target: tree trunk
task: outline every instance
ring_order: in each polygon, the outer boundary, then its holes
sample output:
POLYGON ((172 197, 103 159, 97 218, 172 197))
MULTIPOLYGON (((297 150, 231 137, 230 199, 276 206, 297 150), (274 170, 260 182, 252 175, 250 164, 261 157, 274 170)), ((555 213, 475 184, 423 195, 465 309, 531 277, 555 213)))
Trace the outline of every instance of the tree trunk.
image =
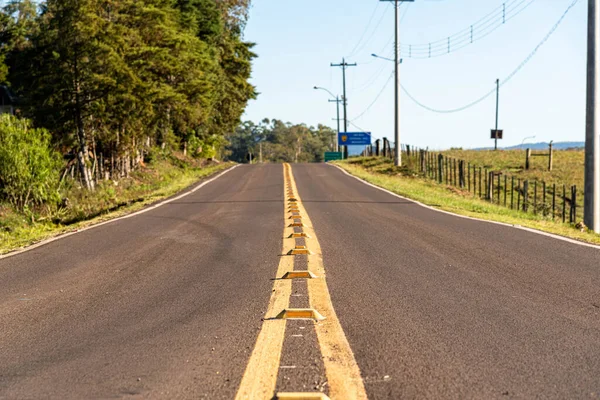
POLYGON ((75 121, 77 128, 77 137, 79 146, 77 154, 77 158, 82 182, 85 188, 92 191, 94 190, 94 182, 91 176, 91 173, 88 166, 88 146, 86 134, 83 121, 81 106, 81 99, 79 75, 77 60, 76 58, 74 63, 75 81, 75 121))

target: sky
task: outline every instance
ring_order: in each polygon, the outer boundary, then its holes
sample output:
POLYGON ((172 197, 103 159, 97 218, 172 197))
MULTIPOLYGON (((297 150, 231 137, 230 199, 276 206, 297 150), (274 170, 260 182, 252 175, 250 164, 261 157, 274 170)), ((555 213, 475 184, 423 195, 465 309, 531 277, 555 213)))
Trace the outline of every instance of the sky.
MULTIPOLYGON (((335 94, 342 94, 342 70, 329 64, 340 63, 343 59, 358 66, 347 69, 348 118, 352 122, 347 131, 370 131, 374 139, 385 137, 394 140, 394 107, 393 62, 371 57, 372 53, 393 57, 394 12, 393 3, 374 0, 253 0, 245 36, 246 41, 256 42, 252 81, 260 95, 248 105, 243 119, 257 122, 265 118, 316 126, 321 123, 336 129, 336 108, 325 91, 313 90, 314 86, 325 87, 335 94)), ((400 40, 404 44, 421 44, 442 40, 466 29, 503 5, 531 4, 490 34, 461 49, 439 57, 419 59, 404 57, 401 67, 401 83, 419 102, 436 109, 455 109, 470 103, 494 89, 496 79, 504 80, 523 62, 555 25, 573 0, 416 0, 401 6, 400 40)), ((527 142, 556 141, 585 141, 586 55, 587 0, 579 0, 550 38, 518 73, 500 89, 499 128, 505 131, 499 146, 509 146, 527 142)), ((447 114, 435 113, 419 107, 404 92, 401 96, 401 142, 424 148, 443 149, 454 147, 472 148, 493 146, 489 131, 495 126, 496 93, 476 105, 461 112, 447 114)))

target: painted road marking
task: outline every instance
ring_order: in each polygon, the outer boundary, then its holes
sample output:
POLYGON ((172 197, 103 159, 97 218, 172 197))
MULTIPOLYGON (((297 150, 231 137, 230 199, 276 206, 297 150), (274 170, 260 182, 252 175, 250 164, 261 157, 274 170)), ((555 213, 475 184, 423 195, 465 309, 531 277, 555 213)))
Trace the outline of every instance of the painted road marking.
MULTIPOLYGON (((278 370, 284 368, 295 368, 291 366, 280 366, 281 356, 286 325, 286 319, 313 319, 324 365, 331 399, 342 400, 361 400, 367 398, 366 393, 359 369, 349 344, 333 308, 325 278, 325 273, 320 246, 308 215, 300 199, 290 164, 284 164, 284 185, 290 193, 284 202, 284 210, 289 207, 298 208, 303 215, 303 222, 293 222, 284 228, 283 250, 282 254, 286 254, 286 249, 306 252, 308 259, 308 276, 319 279, 307 279, 307 285, 310 308, 304 309, 288 308, 290 298, 297 295, 291 293, 291 279, 276 279, 266 315, 237 394, 236 399, 269 399, 274 397, 281 399, 330 399, 322 393, 275 393, 278 370), (306 246, 295 246, 295 237, 301 237, 305 240, 306 246), (304 228, 301 236, 294 232, 295 226, 304 228)), ((281 257, 276 276, 293 276, 300 271, 294 271, 294 257, 281 257)), ((285 212, 284 222, 289 220, 285 212)))
MULTIPOLYGON (((356 360, 333 308, 326 281, 326 277, 321 248, 310 218, 303 205, 298 194, 299 207, 304 217, 303 222, 305 226, 304 231, 312 237, 305 238, 306 245, 314 254, 308 255, 308 270, 322 278, 307 280, 310 307, 318 311, 325 316, 325 320, 315 325, 318 341, 320 346, 329 388, 330 399, 339 399, 350 400, 367 398, 364 386, 356 360)), ((292 174, 291 181, 294 190, 298 193, 295 181, 292 174)))

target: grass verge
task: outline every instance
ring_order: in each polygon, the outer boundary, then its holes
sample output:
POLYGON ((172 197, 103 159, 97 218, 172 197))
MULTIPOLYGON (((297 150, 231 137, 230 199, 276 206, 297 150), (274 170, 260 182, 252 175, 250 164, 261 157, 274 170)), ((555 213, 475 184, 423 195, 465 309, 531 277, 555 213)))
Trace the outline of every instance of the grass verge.
POLYGON ((171 157, 173 158, 158 160, 147 166, 143 166, 129 177, 118 181, 109 180, 100 183, 94 192, 89 192, 72 183, 71 187, 65 189, 63 193, 64 198, 63 205, 19 212, 8 205, 0 205, 0 255, 14 251, 58 235, 77 230, 139 210, 151 204, 169 197, 196 183, 201 179, 230 167, 233 163, 207 164, 171 157))
POLYGON ((529 213, 525 213, 489 203, 485 201, 475 198, 467 192, 420 177, 405 169, 395 167, 388 161, 382 158, 354 158, 334 163, 351 174, 377 186, 381 187, 403 196, 433 207, 458 214, 490 221, 494 221, 531 228, 594 244, 600 244, 600 235, 587 231, 582 232, 576 229, 572 225, 554 221, 550 218, 529 213))

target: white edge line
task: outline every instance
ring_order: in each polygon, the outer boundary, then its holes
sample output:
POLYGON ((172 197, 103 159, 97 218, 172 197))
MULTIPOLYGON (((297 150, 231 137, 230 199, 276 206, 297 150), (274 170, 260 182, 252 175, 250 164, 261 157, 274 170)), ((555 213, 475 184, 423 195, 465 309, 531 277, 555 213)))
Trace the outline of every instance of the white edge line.
POLYGON ((387 193, 398 198, 412 202, 424 208, 460 218, 483 222, 498 225, 509 227, 541 235, 563 241, 578 245, 592 248, 600 250, 600 246, 580 241, 573 239, 527 227, 495 221, 487 220, 469 216, 462 215, 432 207, 410 198, 405 197, 379 186, 375 185, 349 173, 338 165, 327 163, 327 164, 340 170, 347 175, 367 185, 387 193))
POLYGON ((141 210, 119 217, 101 222, 73 231, 57 235, 21 249, 10 252, 0 256, 0 260, 15 256, 37 248, 58 240, 92 229, 111 223, 139 215, 155 209, 169 203, 187 196, 195 192, 204 186, 210 183, 236 168, 241 164, 237 164, 225 170, 212 178, 202 182, 192 189, 177 196, 146 207, 141 210))

